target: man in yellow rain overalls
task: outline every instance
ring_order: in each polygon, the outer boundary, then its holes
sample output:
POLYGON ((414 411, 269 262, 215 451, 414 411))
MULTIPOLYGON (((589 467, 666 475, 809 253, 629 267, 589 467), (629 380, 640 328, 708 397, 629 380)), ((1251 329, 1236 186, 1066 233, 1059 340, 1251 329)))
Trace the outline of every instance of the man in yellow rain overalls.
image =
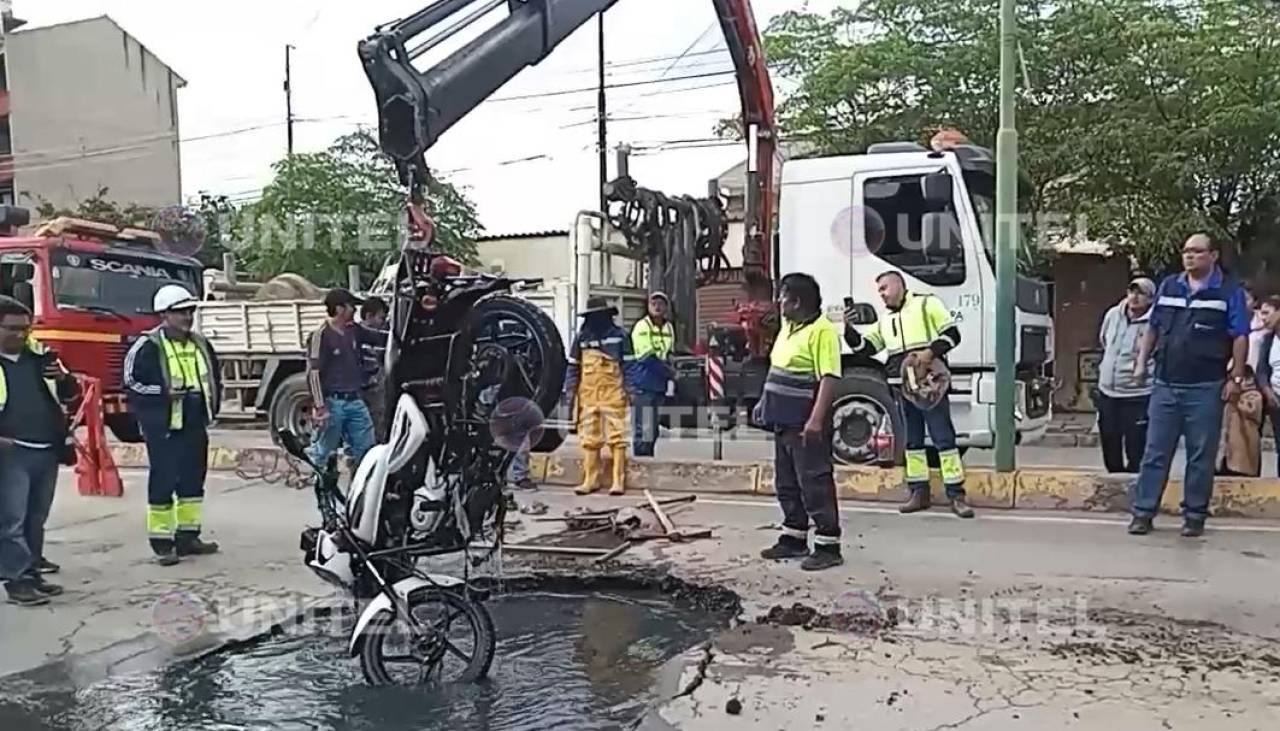
POLYGON ((584 481, 575 491, 581 496, 600 490, 600 449, 608 445, 612 461, 612 483, 610 494, 621 495, 625 489, 627 452, 629 396, 634 392, 634 359, 631 338, 614 320, 618 310, 601 297, 590 297, 585 311, 578 313, 583 322, 571 348, 564 392, 565 400, 574 405, 576 426, 583 450, 584 481))

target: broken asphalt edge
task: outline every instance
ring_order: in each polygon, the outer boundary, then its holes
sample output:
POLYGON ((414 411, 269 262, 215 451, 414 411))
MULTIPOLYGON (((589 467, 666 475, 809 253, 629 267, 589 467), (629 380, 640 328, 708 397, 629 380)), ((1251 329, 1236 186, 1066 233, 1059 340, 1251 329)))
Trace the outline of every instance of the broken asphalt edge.
MULTIPOLYGON (((966 488, 969 502, 976 507, 988 508, 1110 512, 1127 512, 1133 475, 1113 475, 1087 471, 1036 469, 999 473, 985 469, 967 470, 966 488)), ((673 460, 654 458, 633 458, 628 461, 628 488, 714 495, 773 495, 773 463, 762 461, 673 460)), ((1211 513, 1218 517, 1280 519, 1280 478, 1216 477, 1211 513)), ((896 503, 907 499, 901 468, 838 467, 835 476, 838 494, 841 500, 896 503)), ((223 471, 244 471, 247 477, 282 462, 280 450, 272 448, 234 448, 210 446, 209 469, 223 471)), ((582 481, 581 457, 575 453, 532 454, 531 477, 544 485, 575 486, 582 481)), ((111 450, 117 465, 123 468, 146 468, 147 460, 143 445, 114 445, 111 450)), ((1161 504, 1163 512, 1178 513, 1182 490, 1181 479, 1170 479, 1161 504)), ((931 484, 935 501, 945 502, 945 493, 936 473, 931 484)))

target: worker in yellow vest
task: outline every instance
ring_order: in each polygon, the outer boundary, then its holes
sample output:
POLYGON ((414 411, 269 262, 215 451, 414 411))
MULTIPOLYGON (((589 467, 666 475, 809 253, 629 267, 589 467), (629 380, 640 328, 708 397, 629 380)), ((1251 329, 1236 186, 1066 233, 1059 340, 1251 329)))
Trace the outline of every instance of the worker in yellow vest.
POLYGON ((633 456, 653 456, 659 430, 659 409, 671 391, 674 375, 669 359, 675 342, 674 328, 669 318, 670 304, 667 294, 659 291, 649 295, 647 316, 638 321, 632 329, 631 335, 636 371, 636 390, 633 400, 633 456))
POLYGON ((795 272, 781 279, 779 298, 782 324, 770 354, 770 365, 763 392, 753 412, 753 422, 774 432, 775 454, 775 491, 783 513, 782 533, 775 544, 762 552, 763 559, 776 560, 804 557, 801 568, 812 572, 842 565, 841 532, 834 476, 832 449, 831 410, 837 381, 841 375, 839 335, 835 325, 823 315, 820 288, 812 276, 795 272), (808 549, 808 536, 811 523, 814 530, 812 553, 808 549))
MULTIPOLYGON (((910 293, 901 274, 894 269, 877 277, 878 291, 888 311, 888 317, 879 321, 867 334, 861 334, 851 325, 846 324, 845 339, 856 355, 873 355, 883 350, 887 353, 886 373, 889 384, 903 414, 905 425, 905 475, 910 494, 909 501, 900 507, 902 513, 912 513, 930 508, 929 470, 925 440, 927 434, 937 451, 943 481, 953 514, 970 519, 975 513, 966 503, 964 486, 965 474, 950 413, 950 405, 944 386, 935 403, 926 408, 903 395, 903 366, 922 374, 933 368, 935 359, 945 362, 945 355, 960 343, 960 332, 946 306, 935 295, 910 293)), ((851 313, 846 313, 846 323, 850 320, 851 313)))
POLYGON ((4 583, 9 603, 21 606, 39 606, 63 592, 62 588, 43 579, 43 573, 55 573, 58 567, 43 557, 45 526, 54 498, 59 464, 68 449, 68 424, 66 408, 80 394, 77 382, 53 353, 31 336, 32 313, 22 302, 0 295, 0 582, 4 583))
POLYGON ((130 407, 139 422, 146 444, 149 464, 147 530, 157 564, 168 566, 179 562, 181 556, 217 553, 218 544, 201 540, 208 444, 208 428, 217 415, 221 398, 221 383, 218 359, 208 341, 193 330, 197 298, 183 286, 174 284, 161 287, 153 297, 154 311, 161 316, 162 325, 143 335, 131 348, 125 360, 123 379, 130 407))

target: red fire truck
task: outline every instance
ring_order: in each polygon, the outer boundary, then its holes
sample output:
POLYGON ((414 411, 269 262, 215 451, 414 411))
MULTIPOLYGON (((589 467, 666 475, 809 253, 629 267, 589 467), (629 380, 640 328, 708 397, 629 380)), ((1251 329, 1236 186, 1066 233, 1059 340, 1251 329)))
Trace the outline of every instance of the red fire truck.
POLYGON ((159 323, 152 311, 152 297, 160 286, 178 282, 199 296, 202 288, 201 265, 196 259, 164 252, 158 233, 72 218, 58 218, 42 224, 30 235, 17 235, 18 227, 27 225, 30 217, 26 209, 0 205, 0 293, 26 303, 35 312, 34 336, 57 351, 70 370, 102 380, 106 424, 119 441, 141 442, 140 432, 124 401, 121 383, 124 357, 137 336, 159 323))

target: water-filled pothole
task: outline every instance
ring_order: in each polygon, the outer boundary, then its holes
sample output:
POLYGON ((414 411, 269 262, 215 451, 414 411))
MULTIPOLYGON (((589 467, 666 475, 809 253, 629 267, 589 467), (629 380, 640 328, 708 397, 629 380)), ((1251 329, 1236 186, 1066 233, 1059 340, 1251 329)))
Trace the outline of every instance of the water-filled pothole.
POLYGON ((584 594, 518 593, 496 597, 488 602, 498 631, 498 647, 490 678, 482 684, 407 689, 367 687, 355 660, 346 656, 346 635, 304 624, 256 643, 150 673, 105 679, 80 688, 71 683, 49 684, 47 672, 41 674, 42 684, 0 699, 0 729, 120 729, 128 731, 265 728, 296 729, 465 730, 615 729, 634 721, 653 700, 658 671, 667 660, 704 640, 729 621, 727 612, 701 609, 655 592, 626 591, 584 594))

